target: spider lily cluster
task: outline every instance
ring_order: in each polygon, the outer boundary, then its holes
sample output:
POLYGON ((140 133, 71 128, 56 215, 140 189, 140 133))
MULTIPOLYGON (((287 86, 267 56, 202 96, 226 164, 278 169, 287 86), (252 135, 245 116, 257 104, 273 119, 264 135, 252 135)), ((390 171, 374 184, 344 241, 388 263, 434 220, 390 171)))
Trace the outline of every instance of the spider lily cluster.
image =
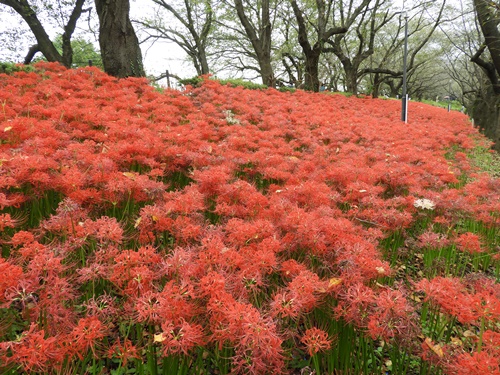
POLYGON ((93 68, 66 70, 55 64, 38 64, 35 71, 0 76, 0 222, 2 251, 0 270, 0 367, 3 373, 87 373, 196 374, 343 373, 500 374, 500 302, 499 273, 500 181, 476 170, 465 154, 484 142, 464 115, 412 102, 410 125, 399 122, 399 102, 304 92, 289 93, 224 86, 207 78, 201 87, 157 92, 142 79, 117 80, 93 68))

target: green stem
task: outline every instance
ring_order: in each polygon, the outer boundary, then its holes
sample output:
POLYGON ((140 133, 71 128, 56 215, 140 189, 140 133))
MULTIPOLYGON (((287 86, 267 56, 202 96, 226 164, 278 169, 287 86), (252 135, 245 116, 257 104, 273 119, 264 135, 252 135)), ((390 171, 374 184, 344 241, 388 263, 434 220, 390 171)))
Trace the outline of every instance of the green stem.
POLYGON ((318 354, 314 354, 312 357, 314 367, 316 375, 320 375, 321 374, 320 369, 320 365, 319 361, 318 354))
POLYGON ((481 322, 480 331, 478 345, 477 349, 478 353, 480 353, 482 349, 483 340, 483 336, 485 329, 485 320, 484 315, 481 319, 481 322))

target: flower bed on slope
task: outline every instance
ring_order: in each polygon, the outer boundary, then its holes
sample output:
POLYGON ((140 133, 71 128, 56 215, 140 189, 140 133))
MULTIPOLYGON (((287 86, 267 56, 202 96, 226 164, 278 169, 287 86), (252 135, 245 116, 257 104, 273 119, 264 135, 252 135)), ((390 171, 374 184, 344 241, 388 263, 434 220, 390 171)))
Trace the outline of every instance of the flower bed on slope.
POLYGON ((254 374, 309 372, 319 374, 500 373, 500 302, 499 273, 500 181, 476 170, 466 156, 478 143, 486 144, 464 115, 412 102, 409 125, 399 121, 400 102, 332 95, 232 88, 207 79, 199 88, 159 93, 141 79, 117 80, 93 68, 68 70, 52 64, 38 64, 35 71, 0 76, 0 193, 2 256, 0 260, 0 366, 2 373, 29 373, 254 374))

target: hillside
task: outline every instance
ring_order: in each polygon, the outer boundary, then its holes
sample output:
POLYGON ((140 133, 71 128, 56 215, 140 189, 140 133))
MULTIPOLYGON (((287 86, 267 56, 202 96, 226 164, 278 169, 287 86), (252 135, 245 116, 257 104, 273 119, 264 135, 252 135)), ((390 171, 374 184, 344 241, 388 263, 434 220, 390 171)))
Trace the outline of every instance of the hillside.
POLYGON ((0 320, 0 372, 122 374, 128 370, 143 374, 240 374, 297 373, 500 374, 500 179, 478 169, 468 156, 489 144, 472 126, 465 115, 419 103, 410 103, 408 125, 400 121, 400 102, 307 92, 284 93, 274 90, 249 90, 206 80, 200 87, 159 92, 140 79, 117 80, 93 68, 66 70, 54 64, 38 64, 35 71, 0 75, 0 194, 2 255, 0 266, 0 320))

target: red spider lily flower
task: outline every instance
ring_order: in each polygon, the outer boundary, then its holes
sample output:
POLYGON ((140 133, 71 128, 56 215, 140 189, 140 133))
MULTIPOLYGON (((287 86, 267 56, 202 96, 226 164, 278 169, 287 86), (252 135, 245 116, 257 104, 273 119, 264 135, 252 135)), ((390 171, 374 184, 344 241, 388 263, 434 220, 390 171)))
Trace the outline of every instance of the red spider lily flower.
POLYGON ((477 320, 478 315, 473 309, 472 297, 467 291, 463 284, 456 278, 435 277, 434 279, 430 280, 424 279, 417 283, 416 288, 417 290, 422 291, 426 294, 426 300, 430 300, 436 304, 449 314, 457 317, 460 322, 465 323, 471 323, 477 320))
POLYGON ((399 290, 391 290, 387 289, 382 291, 376 296, 373 307, 370 312, 367 326, 370 336, 374 339, 380 338, 386 341, 393 339, 406 342, 411 341, 414 337, 418 336, 417 323, 418 320, 414 308, 409 303, 408 299, 404 293, 399 290))
POLYGON ((500 333, 498 332, 493 331, 489 330, 485 330, 483 334, 483 349, 487 352, 494 356, 498 356, 498 353, 500 353, 500 333))
POLYGON ((227 183, 231 177, 230 171, 227 166, 223 165, 221 166, 214 166, 209 169, 205 170, 196 170, 193 174, 193 178, 198 182, 198 188, 200 192, 208 197, 212 196, 216 196, 222 192, 221 187, 227 183))
POLYGON ((191 185, 184 188, 181 192, 177 191, 164 194, 163 198, 165 203, 164 204, 163 210, 167 212, 173 212, 185 215, 190 214, 196 213, 205 209, 204 195, 199 191, 200 187, 199 186, 191 185))
POLYGON ((227 222, 224 228, 225 229, 228 243, 234 246, 243 246, 253 242, 259 242, 266 238, 276 235, 276 230, 274 226, 270 221, 258 219, 253 221, 246 221, 241 219, 233 218, 227 222))
POLYGON ((296 260, 292 259, 288 259, 288 260, 281 262, 281 265, 280 270, 282 275, 286 278, 291 278, 296 276, 307 269, 305 265, 296 261, 296 260))
POLYGON ((179 216, 173 221, 171 230, 172 234, 178 241, 181 244, 189 243, 200 239, 203 231, 200 224, 201 220, 199 220, 184 216, 179 216))
POLYGON ((319 278, 318 275, 308 270, 306 270, 299 273, 288 285, 286 289, 279 292, 274 295, 271 305, 271 312, 273 316, 296 318, 311 311, 318 306, 324 296, 324 293, 330 290, 329 281, 324 281, 319 278))
POLYGON ((446 366, 448 373, 462 375, 484 375, 482 374, 500 375, 500 360, 498 353, 492 354, 482 351, 483 352, 465 353, 459 354, 452 362, 446 366))
POLYGON ((168 321, 176 324, 183 319, 189 320, 196 315, 198 308, 193 300, 194 292, 191 286, 187 284, 178 284, 172 280, 166 284, 161 292, 153 292, 147 291, 133 300, 133 306, 135 319, 140 322, 147 322, 150 324, 160 324, 165 321, 168 321))
POLYGON ((8 261, 0 257, 0 273, 2 276, 0 279, 0 305, 7 301, 6 295, 6 291, 10 289, 15 288, 23 277, 23 271, 22 267, 12 264, 8 261))
POLYGON ((99 319, 104 322, 108 322, 114 319, 116 319, 120 311, 119 307, 117 305, 117 299, 107 294, 104 294, 97 297, 93 297, 83 304, 81 306, 85 307, 87 316, 95 316, 99 319))
POLYGON ((0 214, 0 232, 2 232, 6 229, 4 228, 13 228, 17 226, 18 225, 18 221, 12 218, 10 214, 0 214))
POLYGON ((440 248, 444 247, 448 245, 449 241, 443 234, 436 233, 430 230, 425 232, 419 236, 418 241, 419 239, 419 245, 423 248, 437 249, 440 248))
POLYGON ((69 349, 72 355, 76 355, 80 360, 83 359, 89 349, 90 349, 93 355, 97 356, 96 350, 100 342, 107 334, 108 329, 95 315, 87 318, 81 318, 68 336, 68 344, 70 344, 69 349))
POLYGON ((213 335, 213 339, 221 345, 228 341, 235 347, 235 355, 232 360, 236 372, 246 371, 252 374, 266 373, 272 370, 279 373, 283 370, 284 363, 281 345, 282 341, 276 331, 276 326, 274 322, 262 316, 257 309, 250 305, 235 301, 229 294, 225 293, 209 301, 210 324, 213 335))
POLYGON ((126 338, 121 342, 119 337, 117 341, 112 345, 107 352, 107 357, 111 359, 115 358, 119 360, 122 367, 126 367, 128 363, 131 359, 140 359, 141 357, 139 352, 139 348, 136 347, 130 340, 126 338))
POLYGON ((333 341, 334 340, 330 339, 328 333, 316 327, 312 327, 314 328, 307 329, 303 335, 300 341, 305 345, 306 349, 310 356, 314 356, 315 354, 329 350, 333 341))
POLYGON ((353 323, 360 327, 366 327, 368 319, 370 314, 370 310, 375 301, 375 291, 361 283, 357 282, 350 285, 345 289, 339 292, 341 299, 338 305, 334 310, 336 315, 343 318, 349 323, 353 323))
POLYGON ((481 241, 478 235, 469 232, 459 235, 455 240, 455 244, 456 242, 458 248, 462 251, 474 254, 475 253, 479 253, 484 252, 483 245, 482 247, 481 241))
POLYGON ((87 220, 84 224, 88 233, 92 235, 101 243, 106 243, 111 242, 119 244, 123 241, 124 237, 124 233, 123 229, 120 225, 115 218, 106 217, 102 217, 92 222, 87 220))
POLYGON ((45 332, 38 329, 36 325, 32 323, 28 331, 23 333, 17 341, 6 342, 0 343, 0 357, 5 364, 13 364, 21 367, 25 371, 29 373, 40 372, 45 372, 50 369, 58 367, 64 359, 66 351, 61 344, 62 338, 54 336, 50 337, 46 337, 45 332), (12 354, 7 355, 8 351, 12 354))
POLYGON ((23 261, 28 262, 32 260, 35 256, 48 252, 48 250, 46 246, 36 241, 32 242, 29 242, 25 244, 16 251, 16 253, 18 253, 20 257, 23 261))
POLYGON ((191 323, 181 320, 179 324, 175 325, 170 322, 165 322, 161 325, 162 329, 161 333, 155 336, 155 342, 161 342, 164 356, 168 357, 173 354, 183 354, 188 355, 191 350, 196 347, 204 344, 205 339, 202 327, 200 325, 191 323))
POLYGON ((157 278, 156 273, 147 266, 143 265, 133 267, 128 270, 127 281, 124 287, 123 291, 123 295, 128 296, 138 296, 151 290, 154 288, 153 283, 154 279, 157 278))
POLYGON ((15 247, 22 245, 28 245, 34 242, 35 241, 35 237, 34 236, 31 232, 25 231, 17 231, 12 237, 10 241, 11 244, 15 247))

